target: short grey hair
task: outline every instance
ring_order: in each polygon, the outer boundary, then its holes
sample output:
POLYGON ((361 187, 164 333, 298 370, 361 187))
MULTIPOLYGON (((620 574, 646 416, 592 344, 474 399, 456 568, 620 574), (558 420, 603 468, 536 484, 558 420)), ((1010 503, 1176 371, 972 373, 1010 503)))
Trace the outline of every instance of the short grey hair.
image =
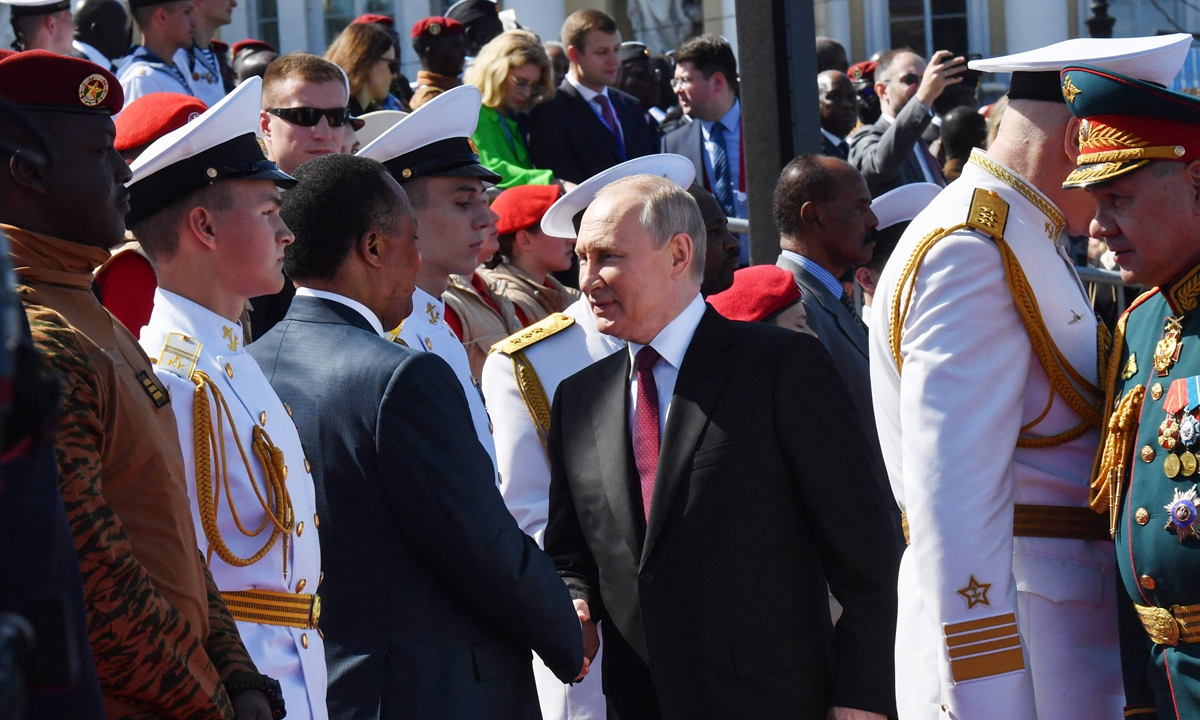
POLYGON ((629 190, 642 199, 643 205, 638 222, 651 236, 656 248, 662 248, 675 234, 684 233, 692 239, 693 257, 689 267, 695 279, 702 280, 704 275, 707 237, 707 230, 702 214, 696 201, 687 191, 669 180, 655 175, 639 174, 620 179, 604 187, 597 195, 597 199, 624 190, 629 190))

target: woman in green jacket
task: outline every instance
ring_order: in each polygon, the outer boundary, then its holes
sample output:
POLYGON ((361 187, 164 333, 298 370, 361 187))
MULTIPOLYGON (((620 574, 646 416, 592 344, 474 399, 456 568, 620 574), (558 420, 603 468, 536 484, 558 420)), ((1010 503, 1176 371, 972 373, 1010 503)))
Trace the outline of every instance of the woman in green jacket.
POLYGON ((535 170, 515 119, 514 114, 527 112, 540 103, 550 100, 554 96, 553 75, 550 61, 537 35, 525 30, 515 30, 502 33, 484 46, 464 75, 464 82, 479 87, 483 97, 477 128, 473 136, 482 165, 501 176, 500 188, 532 184, 551 184, 556 182, 551 170, 535 170))

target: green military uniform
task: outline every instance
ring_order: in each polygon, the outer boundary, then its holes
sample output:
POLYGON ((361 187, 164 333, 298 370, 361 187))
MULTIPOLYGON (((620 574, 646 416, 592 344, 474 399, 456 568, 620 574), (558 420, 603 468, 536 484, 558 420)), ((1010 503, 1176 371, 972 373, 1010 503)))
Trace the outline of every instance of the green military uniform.
MULTIPOLYGON (((1200 266, 1196 266, 1169 285, 1156 288, 1139 298, 1119 320, 1106 380, 1107 424, 1092 486, 1092 508, 1109 513, 1115 537, 1120 583, 1118 603, 1128 718, 1200 718, 1200 524, 1197 520, 1200 490, 1200 314, 1200 266)), ((1063 93, 1076 116, 1081 118, 1079 166, 1063 187, 1081 187, 1108 182, 1159 160, 1189 162, 1200 157, 1200 101, 1113 73, 1083 66, 1063 69, 1063 93)))

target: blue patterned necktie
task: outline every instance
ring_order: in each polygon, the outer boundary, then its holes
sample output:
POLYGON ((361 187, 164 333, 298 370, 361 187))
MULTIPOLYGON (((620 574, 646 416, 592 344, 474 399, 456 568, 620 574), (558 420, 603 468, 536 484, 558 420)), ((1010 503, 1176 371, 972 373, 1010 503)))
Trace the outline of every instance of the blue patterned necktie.
POLYGON ((726 128, 718 121, 713 123, 710 132, 710 140, 712 145, 711 158, 714 174, 713 185, 714 195, 727 216, 732 217, 736 215, 729 163, 727 155, 725 138, 726 128))

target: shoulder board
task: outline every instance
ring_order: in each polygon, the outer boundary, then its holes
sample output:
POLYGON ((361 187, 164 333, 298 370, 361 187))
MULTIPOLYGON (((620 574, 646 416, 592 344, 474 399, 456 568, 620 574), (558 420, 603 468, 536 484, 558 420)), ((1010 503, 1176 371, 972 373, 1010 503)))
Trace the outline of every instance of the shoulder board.
POLYGON ((978 188, 974 191, 967 219, 965 224, 970 227, 994 239, 1003 239, 1003 235, 1006 225, 1010 205, 995 192, 982 188, 978 188))
POLYGON ((569 327, 575 323, 574 319, 562 313, 555 313, 502 341, 495 344, 491 350, 511 354, 524 349, 569 327))
POLYGON ((159 357, 156 363, 156 367, 189 380, 191 379, 200 355, 201 343, 195 339, 182 333, 168 333, 159 357))

